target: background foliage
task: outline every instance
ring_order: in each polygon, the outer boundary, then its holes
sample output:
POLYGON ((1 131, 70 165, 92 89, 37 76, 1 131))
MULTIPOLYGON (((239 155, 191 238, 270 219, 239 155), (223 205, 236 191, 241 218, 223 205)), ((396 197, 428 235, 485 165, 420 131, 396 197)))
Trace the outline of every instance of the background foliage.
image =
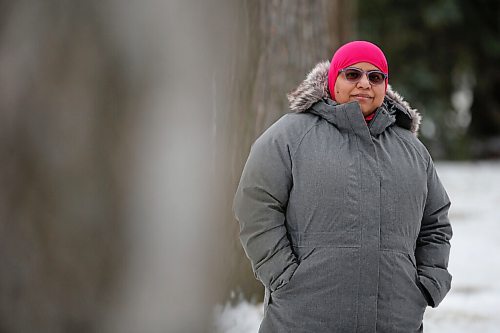
POLYGON ((390 83, 423 113, 425 121, 422 130, 422 139, 429 147, 435 158, 460 159, 500 157, 500 95, 498 91, 500 82, 500 2, 492 0, 469 1, 465 0, 409 1, 383 0, 358 0, 358 37, 378 43, 387 55, 391 73, 390 83))

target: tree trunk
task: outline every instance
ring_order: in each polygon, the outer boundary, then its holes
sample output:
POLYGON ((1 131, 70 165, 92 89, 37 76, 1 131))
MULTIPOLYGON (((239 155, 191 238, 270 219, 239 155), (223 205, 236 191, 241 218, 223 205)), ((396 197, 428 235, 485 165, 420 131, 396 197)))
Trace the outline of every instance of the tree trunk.
POLYGON ((97 328, 97 323, 123 264, 123 196, 119 187, 124 180, 121 166, 124 132, 124 121, 129 111, 128 106, 130 88, 123 65, 104 32, 103 23, 96 14, 96 3, 89 1, 78 3, 51 0, 43 1, 0 1, 0 93, 0 159, 1 163, 0 184, 0 332, 94 332, 97 328))
MULTIPOLYGON (((232 221, 231 208, 230 204, 251 144, 263 131, 284 114, 289 112, 286 94, 300 83, 315 64, 323 60, 330 60, 336 47, 353 37, 355 26, 355 1, 332 0, 303 1, 242 1, 239 11, 239 45, 236 64, 233 71, 236 83, 233 87, 231 112, 226 116, 232 129, 224 150, 230 154, 221 160, 230 160, 229 169, 224 173, 231 176, 231 183, 225 200, 227 204, 225 221, 232 221)), ((238 240, 238 226, 233 222, 231 232, 227 237, 233 241, 231 247, 225 250, 239 255, 232 256, 229 287, 234 290, 241 290, 246 297, 262 299, 262 287, 253 277, 248 260, 245 256, 238 240)))

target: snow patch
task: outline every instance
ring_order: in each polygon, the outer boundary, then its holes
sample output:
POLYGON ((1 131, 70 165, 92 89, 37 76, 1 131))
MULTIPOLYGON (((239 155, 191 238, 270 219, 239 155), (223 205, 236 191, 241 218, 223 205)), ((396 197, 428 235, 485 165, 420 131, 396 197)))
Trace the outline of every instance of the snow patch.
POLYGON ((263 304, 252 304, 244 300, 234 306, 227 302, 225 306, 218 305, 215 309, 215 326, 216 332, 225 333, 257 333, 263 317, 263 304))

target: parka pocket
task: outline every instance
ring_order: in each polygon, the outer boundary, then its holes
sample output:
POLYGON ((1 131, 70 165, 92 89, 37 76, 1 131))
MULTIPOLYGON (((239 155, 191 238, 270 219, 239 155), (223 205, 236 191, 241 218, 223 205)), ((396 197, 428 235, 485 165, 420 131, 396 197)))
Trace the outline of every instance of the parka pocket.
POLYGON ((314 247, 299 247, 294 245, 293 247, 293 251, 299 262, 300 263, 301 263, 306 260, 315 252, 316 248, 314 247))
POLYGON ((406 254, 410 262, 412 263, 414 276, 414 282, 417 287, 419 290, 422 302, 423 305, 424 303, 426 307, 427 306, 429 305, 429 301, 426 295, 426 291, 424 286, 420 283, 419 279, 417 266, 416 263, 416 258, 411 254, 406 254))
POLYGON ((278 289, 270 293, 271 303, 272 301, 272 297, 280 294, 287 291, 290 287, 294 285, 297 279, 304 269, 307 264, 308 258, 315 252, 315 248, 300 248, 294 247, 294 252, 299 262, 297 267, 287 283, 278 289))

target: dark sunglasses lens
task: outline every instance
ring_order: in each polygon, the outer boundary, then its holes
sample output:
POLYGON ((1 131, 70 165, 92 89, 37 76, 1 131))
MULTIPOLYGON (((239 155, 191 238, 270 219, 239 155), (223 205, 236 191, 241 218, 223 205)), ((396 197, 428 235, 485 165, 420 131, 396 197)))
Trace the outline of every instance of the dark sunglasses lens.
POLYGON ((360 79, 362 75, 362 72, 358 70, 354 69, 348 69, 344 71, 345 75, 345 78, 349 81, 356 81, 360 79))
POLYGON ((368 78, 371 83, 374 84, 381 84, 385 79, 385 77, 383 73, 379 72, 372 72, 368 74, 368 78))

